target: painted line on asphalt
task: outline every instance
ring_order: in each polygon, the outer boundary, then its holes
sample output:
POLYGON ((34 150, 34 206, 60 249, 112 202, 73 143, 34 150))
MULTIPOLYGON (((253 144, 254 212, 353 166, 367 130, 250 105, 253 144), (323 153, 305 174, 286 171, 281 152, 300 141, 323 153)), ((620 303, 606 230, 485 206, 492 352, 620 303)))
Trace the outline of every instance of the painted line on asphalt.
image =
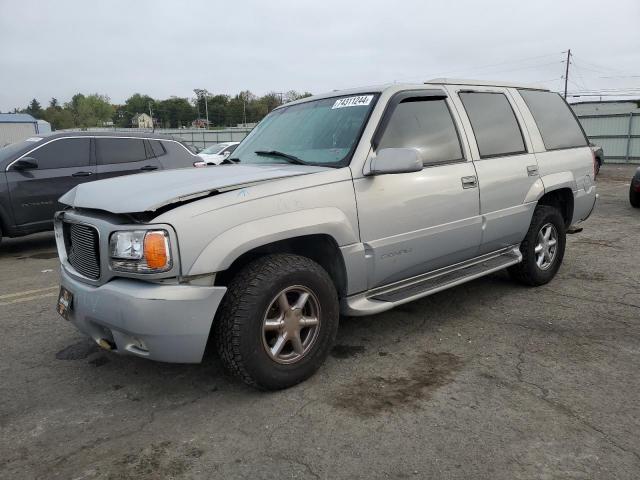
POLYGON ((55 290, 59 288, 58 286, 53 286, 51 287, 43 288, 39 289, 27 290, 20 292, 13 293, 9 294, 0 295, 0 300, 11 298, 20 297, 33 294, 35 293, 48 292, 55 290))
POLYGON ((19 303, 45 298, 58 296, 56 292, 52 292, 47 294, 46 294, 27 297, 24 297, 12 300, 5 302, 0 302, 0 306, 4 306, 19 303))

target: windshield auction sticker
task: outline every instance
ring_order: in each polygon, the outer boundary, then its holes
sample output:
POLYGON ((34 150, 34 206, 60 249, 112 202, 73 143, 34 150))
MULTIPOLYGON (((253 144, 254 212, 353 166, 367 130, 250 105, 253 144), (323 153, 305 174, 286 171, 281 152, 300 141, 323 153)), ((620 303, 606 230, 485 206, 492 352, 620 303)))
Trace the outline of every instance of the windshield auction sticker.
POLYGON ((373 95, 365 95, 363 96, 346 97, 336 100, 332 108, 333 109, 349 107, 361 106, 365 106, 370 104, 373 98, 373 95))

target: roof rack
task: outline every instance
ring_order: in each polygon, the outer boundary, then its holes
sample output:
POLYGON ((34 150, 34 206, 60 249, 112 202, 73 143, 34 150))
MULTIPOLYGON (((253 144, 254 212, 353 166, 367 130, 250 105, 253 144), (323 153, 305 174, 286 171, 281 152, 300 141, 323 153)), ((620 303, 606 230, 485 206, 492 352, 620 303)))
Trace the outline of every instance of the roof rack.
POLYGON ((426 84, 444 84, 459 85, 482 86, 494 86, 516 88, 522 88, 549 91, 549 88, 541 85, 528 84, 512 82, 483 80, 463 79, 441 78, 437 78, 423 82, 426 84))

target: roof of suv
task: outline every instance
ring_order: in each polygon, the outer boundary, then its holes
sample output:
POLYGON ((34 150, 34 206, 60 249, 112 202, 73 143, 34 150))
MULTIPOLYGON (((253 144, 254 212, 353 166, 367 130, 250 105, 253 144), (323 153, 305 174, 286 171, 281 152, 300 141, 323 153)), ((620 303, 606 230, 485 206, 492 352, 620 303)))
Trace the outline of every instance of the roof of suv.
MULTIPOLYGON (((179 140, 171 136, 149 132, 134 132, 112 131, 102 131, 98 132, 86 131, 63 131, 61 132, 54 132, 46 136, 47 139, 72 136, 87 136, 98 137, 102 136, 113 137, 123 137, 146 138, 158 139, 175 140, 179 140)), ((39 137, 43 135, 35 135, 39 137)))
POLYGON ((407 84, 391 83, 336 90, 315 95, 284 104, 280 108, 310 101, 340 96, 371 94, 372 93, 381 93, 388 89, 419 89, 431 86, 436 87, 443 85, 491 86, 498 87, 517 88, 538 90, 549 91, 549 89, 540 85, 511 82, 465 79, 437 78, 422 83, 414 84, 407 84))
POLYGON ((425 82, 425 84, 456 85, 485 86, 532 89, 549 91, 549 89, 541 85, 520 83, 516 82, 485 80, 462 79, 442 78, 435 78, 425 82))

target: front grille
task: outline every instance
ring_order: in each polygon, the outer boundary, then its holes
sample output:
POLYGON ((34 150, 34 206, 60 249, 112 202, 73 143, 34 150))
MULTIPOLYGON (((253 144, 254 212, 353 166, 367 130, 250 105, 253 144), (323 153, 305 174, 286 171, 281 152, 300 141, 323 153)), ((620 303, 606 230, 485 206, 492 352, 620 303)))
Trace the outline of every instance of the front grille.
POLYGON ((77 272, 84 276, 95 280, 100 277, 100 267, 99 238, 97 230, 94 227, 81 224, 69 223, 64 223, 64 234, 67 253, 67 259, 77 272))

